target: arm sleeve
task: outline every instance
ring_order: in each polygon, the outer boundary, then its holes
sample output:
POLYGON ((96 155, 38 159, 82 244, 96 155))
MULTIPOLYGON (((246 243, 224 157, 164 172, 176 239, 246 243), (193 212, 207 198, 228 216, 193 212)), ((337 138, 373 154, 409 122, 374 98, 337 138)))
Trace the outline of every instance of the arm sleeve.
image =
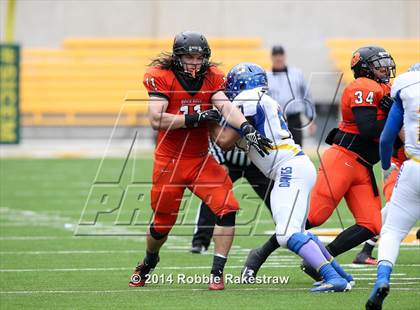
POLYGON ((373 106, 362 106, 360 107, 356 107, 352 108, 353 113, 355 117, 356 124, 360 132, 360 136, 364 139, 369 140, 373 140, 379 138, 385 123, 385 120, 377 120, 377 108, 373 106))
POLYGON ((169 100, 170 98, 170 87, 167 82, 164 75, 158 73, 153 71, 154 70, 150 70, 145 73, 143 83, 146 88, 148 92, 149 96, 154 96, 161 97, 165 98, 169 100))
POLYGON ((380 137, 380 150, 381 164, 383 169, 389 169, 391 162, 391 158, 394 142, 398 135, 403 125, 403 112, 402 103, 398 92, 394 99, 394 102, 391 109, 389 114, 384 128, 382 133, 380 137))

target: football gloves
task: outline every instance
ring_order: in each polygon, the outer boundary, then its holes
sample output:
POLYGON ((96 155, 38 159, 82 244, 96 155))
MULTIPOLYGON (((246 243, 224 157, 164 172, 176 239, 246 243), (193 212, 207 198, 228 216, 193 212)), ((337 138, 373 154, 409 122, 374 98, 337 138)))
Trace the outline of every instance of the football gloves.
POLYGON ((389 112, 391 108, 393 103, 393 99, 389 96, 385 95, 385 97, 384 95, 380 101, 380 108, 384 111, 388 113, 389 112))
POLYGON ((185 116, 185 126, 188 127, 198 127, 200 123, 207 122, 207 121, 218 122, 220 121, 221 117, 220 113, 216 110, 215 109, 212 109, 197 113, 187 114, 185 116))
POLYGON ((254 127, 248 122, 244 122, 241 126, 241 131, 244 137, 252 147, 254 147, 257 151, 262 157, 269 154, 270 149, 272 149, 272 141, 269 139, 258 133, 254 127))

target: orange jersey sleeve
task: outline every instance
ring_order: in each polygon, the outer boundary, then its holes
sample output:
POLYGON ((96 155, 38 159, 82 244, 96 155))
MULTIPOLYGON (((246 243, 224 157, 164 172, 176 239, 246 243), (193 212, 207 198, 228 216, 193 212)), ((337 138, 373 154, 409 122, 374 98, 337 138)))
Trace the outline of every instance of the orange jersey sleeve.
POLYGON ((380 120, 386 118, 386 113, 378 107, 383 96, 389 95, 390 89, 390 85, 377 83, 376 81, 366 78, 358 78, 348 85, 343 92, 341 103, 342 121, 340 122, 339 129, 345 132, 356 134, 360 133, 357 126, 353 112, 353 108, 364 107, 373 107, 377 109, 377 119, 380 120))
POLYGON ((210 83, 209 87, 211 92, 215 93, 219 91, 223 91, 225 88, 225 84, 226 80, 224 74, 221 70, 214 66, 212 66, 208 69, 207 74, 208 78, 210 82, 210 83))
POLYGON ((146 88, 148 92, 149 96, 159 96, 164 97, 168 99, 170 98, 171 87, 170 82, 168 78, 170 74, 168 70, 160 69, 156 67, 152 67, 147 70, 144 76, 143 83, 146 88))

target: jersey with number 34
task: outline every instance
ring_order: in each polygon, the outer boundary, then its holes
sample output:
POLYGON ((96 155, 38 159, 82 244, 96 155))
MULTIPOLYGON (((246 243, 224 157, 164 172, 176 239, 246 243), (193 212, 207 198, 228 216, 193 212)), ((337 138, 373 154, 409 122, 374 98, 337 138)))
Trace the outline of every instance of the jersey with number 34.
POLYGON ((386 113, 378 107, 383 96, 389 95, 391 88, 390 84, 379 83, 371 79, 360 77, 353 81, 344 89, 341 100, 341 104, 342 120, 339 125, 339 129, 345 132, 356 134, 360 133, 358 129, 352 109, 359 107, 377 107, 377 121, 386 118, 386 113))

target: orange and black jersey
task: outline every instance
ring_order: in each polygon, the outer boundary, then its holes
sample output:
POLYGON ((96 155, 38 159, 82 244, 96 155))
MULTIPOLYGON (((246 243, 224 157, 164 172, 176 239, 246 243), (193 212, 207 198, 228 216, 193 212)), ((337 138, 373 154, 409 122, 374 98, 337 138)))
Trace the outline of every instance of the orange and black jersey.
POLYGON ((374 109, 376 109, 376 118, 378 121, 386 119, 387 113, 378 107, 383 96, 389 95, 391 88, 390 84, 377 83, 376 81, 362 77, 354 80, 344 89, 341 101, 342 120, 339 125, 339 129, 342 131, 353 134, 360 134, 360 129, 356 122, 355 109, 364 107, 374 109))
POLYGON ((331 138, 333 143, 340 145, 358 154, 365 161, 371 164, 374 164, 379 161, 379 150, 378 146, 379 138, 387 117, 387 113, 379 107, 382 97, 389 94, 391 86, 388 84, 383 84, 367 78, 362 77, 356 79, 345 88, 341 100, 341 104, 342 120, 339 125, 338 129, 331 138))
MULTIPOLYGON (((150 97, 162 97, 168 100, 168 105, 165 112, 173 114, 183 114, 196 113, 212 108, 211 98, 215 93, 224 89, 225 85, 224 74, 217 67, 211 66, 207 70, 200 84, 194 91, 187 90, 182 80, 178 78, 172 70, 155 67, 149 68, 145 74, 143 83, 147 90, 150 97)), ((173 130, 158 130, 157 144, 154 155, 175 158, 193 158, 199 156, 205 156, 208 152, 208 129, 205 124, 195 128, 184 128, 173 130)), ((153 102, 148 103, 153 105, 153 102)))

